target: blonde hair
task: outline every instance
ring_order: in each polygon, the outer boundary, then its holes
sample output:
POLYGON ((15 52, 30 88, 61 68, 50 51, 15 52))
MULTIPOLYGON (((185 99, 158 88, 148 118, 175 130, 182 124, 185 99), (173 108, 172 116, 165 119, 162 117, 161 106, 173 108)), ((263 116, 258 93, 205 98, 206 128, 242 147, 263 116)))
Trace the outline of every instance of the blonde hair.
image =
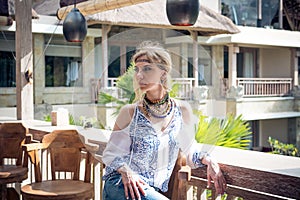
MULTIPOLYGON (((162 46, 159 42, 153 41, 145 41, 138 45, 135 53, 132 57, 131 62, 136 63, 140 57, 145 56, 150 63, 154 63, 155 64, 161 69, 166 71, 167 73, 166 80, 162 84, 165 89, 168 90, 170 89, 170 75, 169 75, 172 68, 172 60, 170 55, 168 51, 162 47, 162 46)), ((135 92, 135 101, 137 101, 141 99, 143 95, 141 91, 140 91, 136 80, 134 77, 133 81, 133 85, 135 92)))

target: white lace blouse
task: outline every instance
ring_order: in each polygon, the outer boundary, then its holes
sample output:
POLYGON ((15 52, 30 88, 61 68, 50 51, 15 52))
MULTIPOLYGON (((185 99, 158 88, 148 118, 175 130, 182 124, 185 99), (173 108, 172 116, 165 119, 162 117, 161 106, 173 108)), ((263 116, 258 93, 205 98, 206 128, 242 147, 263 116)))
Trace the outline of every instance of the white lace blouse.
POLYGON ((182 113, 180 107, 180 101, 176 100, 174 106, 174 115, 167 127, 161 132, 157 132, 150 121, 145 117, 143 113, 139 110, 137 105, 135 106, 135 110, 129 126, 122 130, 113 132, 105 149, 103 155, 103 161, 106 166, 105 174, 103 178, 105 180, 112 175, 118 173, 117 169, 125 165, 127 165, 147 183, 151 186, 158 188, 165 193, 168 189, 168 183, 177 158, 179 149, 181 149, 187 157, 187 164, 194 168, 202 166, 201 160, 206 153, 201 151, 197 146, 197 143, 194 138, 195 130, 194 122, 188 124, 183 122, 182 113))

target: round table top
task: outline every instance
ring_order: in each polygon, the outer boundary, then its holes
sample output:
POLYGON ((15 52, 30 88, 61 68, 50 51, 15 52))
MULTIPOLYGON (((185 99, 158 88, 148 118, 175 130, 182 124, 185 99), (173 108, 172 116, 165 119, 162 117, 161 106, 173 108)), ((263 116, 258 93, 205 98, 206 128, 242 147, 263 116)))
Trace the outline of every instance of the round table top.
POLYGON ((64 199, 70 197, 70 199, 81 199, 92 198, 94 194, 94 190, 93 185, 92 183, 86 183, 82 181, 70 180, 47 180, 49 181, 44 181, 30 184, 23 186, 21 190, 23 195, 26 197, 35 198, 42 200, 44 196, 46 200, 47 199, 56 199, 59 197, 60 199, 64 199))
POLYGON ((9 165, 2 165, 4 166, 0 166, 0 184, 4 184, 16 182, 19 182, 26 179, 27 177, 28 172, 28 168, 22 167, 23 166, 9 165))

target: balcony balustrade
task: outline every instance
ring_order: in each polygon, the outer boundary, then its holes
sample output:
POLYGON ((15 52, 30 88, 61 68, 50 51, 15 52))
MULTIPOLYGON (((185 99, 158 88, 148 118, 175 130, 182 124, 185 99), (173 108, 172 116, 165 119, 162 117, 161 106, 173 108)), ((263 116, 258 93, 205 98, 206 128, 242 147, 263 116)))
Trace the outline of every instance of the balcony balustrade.
MULTIPOLYGON (((242 95, 244 98, 255 97, 278 97, 291 96, 293 87, 293 78, 237 78, 237 86, 241 86, 243 88, 242 95)), ((193 100, 193 90, 195 78, 172 78, 173 83, 178 85, 178 89, 176 97, 178 99, 189 100, 193 100)), ((116 86, 117 78, 108 78, 108 88, 112 93, 115 97, 122 98, 122 94, 116 86)), ((100 84, 100 79, 93 79, 91 83, 92 97, 92 102, 97 102, 98 94, 101 88, 99 82, 100 84)), ((226 96, 227 91, 229 90, 228 79, 222 79, 220 91, 222 96, 226 96)))
POLYGON ((237 78, 237 85, 243 87, 243 97, 259 97, 263 96, 268 97, 273 96, 271 97, 277 96, 275 97, 286 96, 290 96, 293 84, 292 86, 292 78, 237 78))
MULTIPOLYGON (((121 90, 117 88, 117 78, 109 78, 107 79, 108 83, 108 87, 107 88, 101 88, 101 83, 100 79, 93 79, 91 80, 91 84, 92 102, 98 102, 98 96, 99 92, 103 89, 106 91, 110 92, 112 96, 122 99, 122 92, 121 90)), ((174 78, 173 80, 172 78, 173 84, 178 84, 178 89, 176 98, 179 99, 187 100, 191 100, 192 99, 192 95, 193 87, 195 79, 193 78, 174 78)))

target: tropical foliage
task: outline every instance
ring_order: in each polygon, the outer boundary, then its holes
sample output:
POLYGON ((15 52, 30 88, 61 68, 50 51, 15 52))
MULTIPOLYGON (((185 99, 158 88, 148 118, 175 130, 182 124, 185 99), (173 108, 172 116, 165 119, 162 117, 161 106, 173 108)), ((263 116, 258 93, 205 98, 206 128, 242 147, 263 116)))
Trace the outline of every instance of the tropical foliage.
POLYGON ((124 105, 132 103, 135 97, 135 95, 133 87, 133 82, 134 66, 132 63, 127 70, 123 75, 119 77, 116 84, 118 89, 122 91, 122 97, 124 98, 120 99, 115 97, 108 92, 101 91, 99 94, 98 99, 98 103, 101 104, 115 103, 117 106, 115 114, 114 112, 115 115, 119 113, 120 110, 124 105))
POLYGON ((271 147, 272 151, 272 153, 277 154, 292 156, 300 157, 300 156, 298 149, 294 146, 296 145, 290 144, 286 144, 279 141, 278 140, 271 137, 270 138, 269 136, 268 141, 271 147))
POLYGON ((242 116, 235 117, 229 114, 226 119, 222 119, 214 118, 208 119, 208 116, 199 115, 198 127, 196 133, 196 138, 197 142, 207 144, 235 148, 244 149, 248 149, 251 139, 252 131, 251 133, 249 125, 246 121, 242 120, 242 116))

